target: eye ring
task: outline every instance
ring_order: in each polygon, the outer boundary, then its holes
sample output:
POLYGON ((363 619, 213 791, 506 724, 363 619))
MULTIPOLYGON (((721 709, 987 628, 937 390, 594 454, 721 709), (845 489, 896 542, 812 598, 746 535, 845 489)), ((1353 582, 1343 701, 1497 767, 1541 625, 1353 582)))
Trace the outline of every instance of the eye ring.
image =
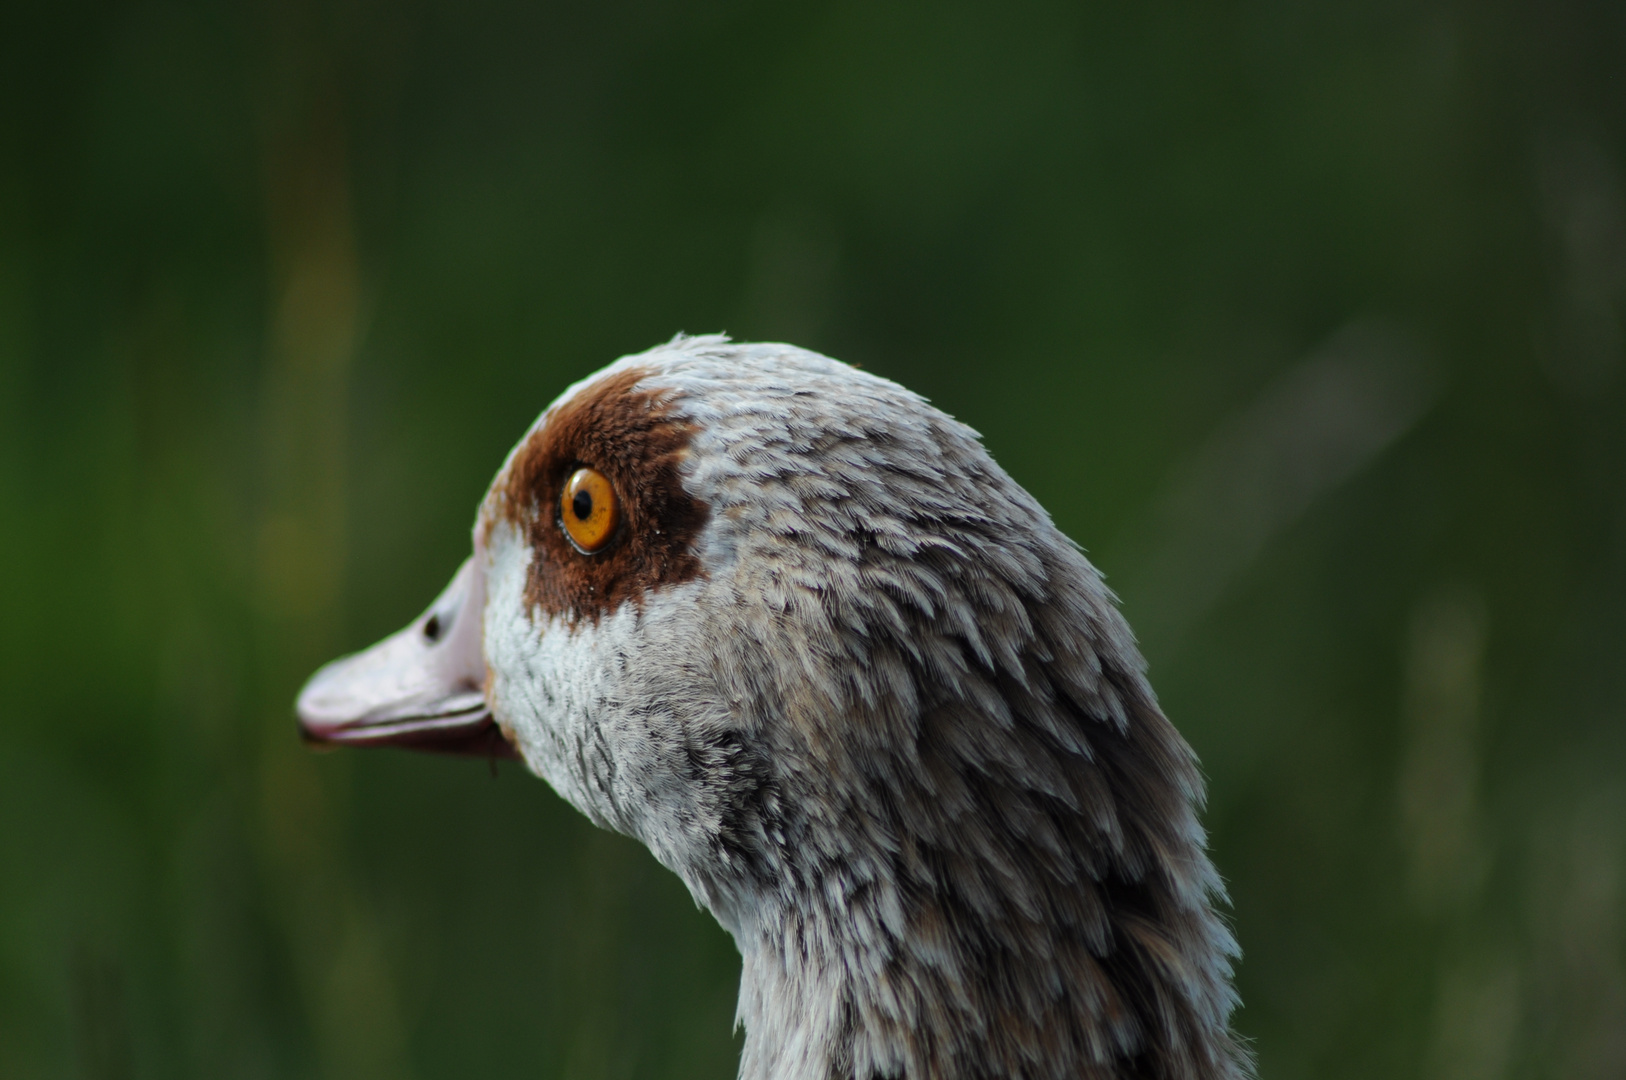
POLYGON ((561 527, 574 547, 583 554, 593 554, 603 549, 614 535, 620 518, 620 505, 614 488, 602 473, 589 467, 580 467, 572 473, 562 488, 558 508, 561 527))

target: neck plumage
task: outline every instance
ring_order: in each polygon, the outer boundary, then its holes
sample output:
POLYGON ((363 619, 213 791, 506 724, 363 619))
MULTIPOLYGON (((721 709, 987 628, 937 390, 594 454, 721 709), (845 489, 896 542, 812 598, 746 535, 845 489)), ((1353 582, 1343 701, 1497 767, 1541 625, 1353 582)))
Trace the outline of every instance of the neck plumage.
POLYGON ((1018 719, 990 746, 987 713, 940 706, 924 719, 911 754, 834 757, 797 771, 799 791, 788 782, 773 802, 796 810, 765 831, 779 837, 748 902, 729 921, 744 959, 738 1018, 746 1030, 741 1080, 977 1080, 996 1077, 1242 1080, 1251 1068, 1229 1029, 1234 940, 1212 906, 1224 897, 1194 812, 1203 795, 1193 756, 1140 683, 1125 685, 1123 720, 1090 720, 1068 747, 1055 732, 1018 719))
MULTIPOLYGON (((700 614, 707 670, 729 713, 698 753, 717 828, 679 867, 735 936, 745 961, 738 1017, 746 1028, 743 1080, 950 1080, 1118 1078, 1240 1080, 1250 1069, 1230 1030, 1232 937, 1214 908, 1224 896, 1195 813, 1204 795, 1195 756, 1157 705, 1132 635, 1092 567, 992 462, 959 472, 897 463, 908 485, 869 506, 868 531, 853 526, 857 494, 830 520, 807 520, 753 558, 766 571, 700 614)), ((854 493, 869 483, 832 450, 821 462, 854 493)), ((863 443, 881 454, 892 442, 863 443)))
POLYGON ((1023 899, 990 897, 986 914, 899 890, 895 882, 823 881, 825 904, 760 909, 754 926, 740 937, 743 965, 738 1021, 746 1032, 740 1080, 962 1080, 994 1078, 1160 1077, 1169 1080, 1235 1080, 1246 1075, 1245 1059, 1227 1030, 1230 1001, 1225 940, 1194 911, 1161 911, 1147 888, 1099 885, 1105 927, 1090 927, 1075 919, 1046 922, 1057 911, 1039 890, 1023 899))

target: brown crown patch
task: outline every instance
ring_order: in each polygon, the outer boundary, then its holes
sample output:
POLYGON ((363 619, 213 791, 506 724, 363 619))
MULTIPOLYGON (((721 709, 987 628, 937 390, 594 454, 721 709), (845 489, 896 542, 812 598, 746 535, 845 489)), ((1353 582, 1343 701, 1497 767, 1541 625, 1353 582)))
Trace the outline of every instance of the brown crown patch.
POLYGON ((533 552, 526 589, 527 608, 540 607, 545 615, 562 616, 573 626, 585 618, 595 622, 630 600, 639 606, 650 592, 694 579, 703 572, 691 545, 707 519, 708 507, 685 490, 679 473, 694 427, 673 413, 670 393, 639 388, 649 369, 631 368, 591 384, 555 410, 516 453, 501 488, 498 513, 527 533, 533 552), (596 469, 609 479, 620 503, 621 520, 603 550, 583 555, 567 539, 559 517, 558 500, 568 477, 581 466, 596 469))

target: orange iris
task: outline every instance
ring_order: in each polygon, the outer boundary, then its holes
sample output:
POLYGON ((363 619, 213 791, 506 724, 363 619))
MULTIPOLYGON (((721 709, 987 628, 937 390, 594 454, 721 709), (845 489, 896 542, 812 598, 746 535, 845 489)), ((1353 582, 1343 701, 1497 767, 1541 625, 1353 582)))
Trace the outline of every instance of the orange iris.
POLYGON ((561 493, 560 514, 565 531, 578 550, 590 554, 602 548, 612 537, 619 519, 619 504, 614 490, 607 478, 595 469, 583 467, 577 470, 570 476, 561 493))

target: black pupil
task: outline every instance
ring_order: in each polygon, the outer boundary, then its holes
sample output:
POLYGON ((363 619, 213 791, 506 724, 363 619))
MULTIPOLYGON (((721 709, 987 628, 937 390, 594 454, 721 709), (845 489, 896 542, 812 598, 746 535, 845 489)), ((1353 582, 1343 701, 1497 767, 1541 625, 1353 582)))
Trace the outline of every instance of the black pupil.
POLYGON ((593 498, 587 490, 580 490, 573 496, 571 504, 572 511, 578 520, 586 521, 593 513, 593 498))

